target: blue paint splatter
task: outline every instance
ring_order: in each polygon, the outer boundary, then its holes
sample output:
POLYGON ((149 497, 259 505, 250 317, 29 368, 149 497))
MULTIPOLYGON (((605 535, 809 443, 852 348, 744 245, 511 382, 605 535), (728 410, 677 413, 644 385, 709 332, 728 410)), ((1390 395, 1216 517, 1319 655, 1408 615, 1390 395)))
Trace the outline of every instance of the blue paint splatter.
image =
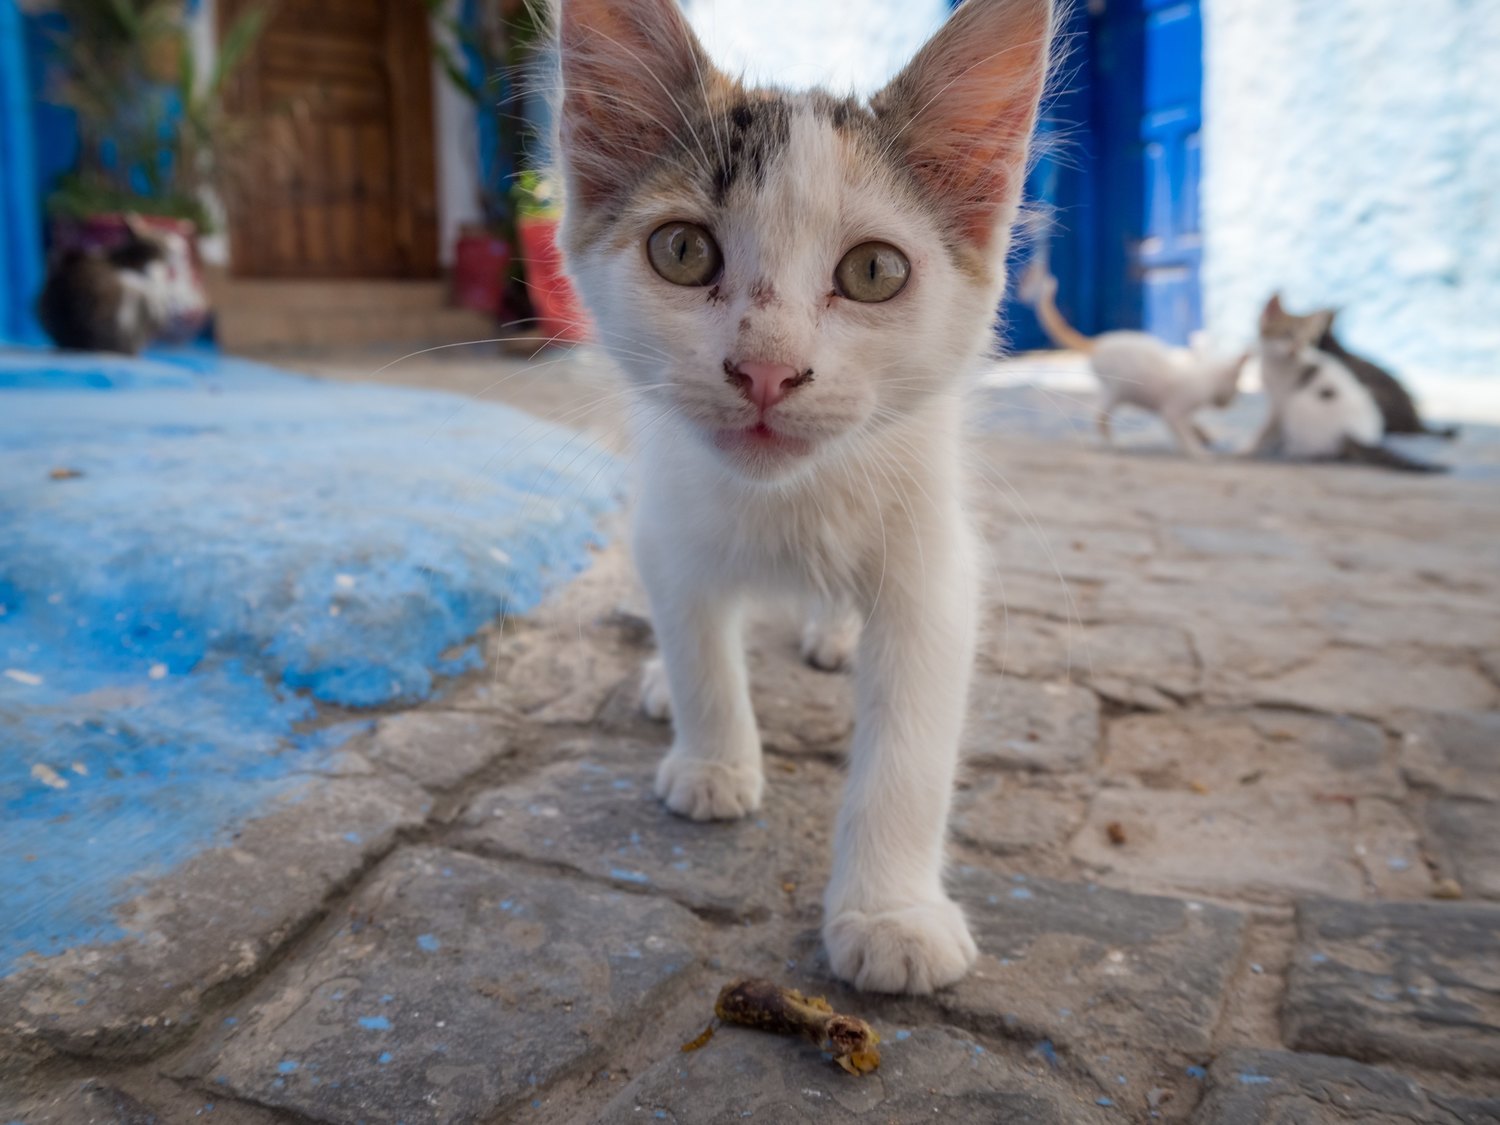
POLYGON ((437 952, 441 947, 441 941, 434 935, 429 933, 420 935, 416 939, 416 943, 423 951, 430 952, 437 952))
POLYGON ((294 1060, 284 1060, 279 1063, 277 1068, 279 1073, 284 1074, 293 1073, 299 1069, 299 1063, 294 1060))
POLYGON ((361 843, 361 837, 359 833, 351 831, 344 833, 343 838, 346 842, 357 845, 361 843))
POLYGON ((1114 1104, 1112 1099, 1106 1096, 1100 1096, 1095 1099, 1097 1105, 1104 1107, 1112 1107, 1114 1104))
POLYGON ((900 1029, 895 1032, 893 1037, 895 1041, 903 1041, 908 1040, 911 1036, 911 1032, 906 1029, 900 1029))
POLYGON ((367 1030, 389 1030, 391 1026, 390 1020, 386 1017, 382 1015, 360 1017, 357 1022, 359 1026, 367 1030))
POLYGON ((1197 1080, 1201 1080, 1205 1079, 1207 1073, 1205 1068, 1198 1065, 1191 1065, 1185 1068, 1186 1075, 1197 1080))
POLYGON ((620 868, 611 868, 610 875, 613 879, 639 884, 646 884, 651 881, 649 876, 637 871, 620 868))
POLYGON ((229 1016, 224 1018, 223 1022, 224 1026, 233 1027, 237 1025, 239 1021, 237 1017, 229 1016))
POLYGON ((1060 1059, 1053 1043, 1049 1040, 1041 1040, 1034 1049, 1043 1058, 1050 1068, 1055 1069, 1060 1066, 1060 1059))
POLYGON ((618 779, 612 782, 612 788, 623 791, 634 789, 634 783, 627 779, 618 779))
POLYGON ((1029 900, 1034 897, 1033 892, 1027 888, 1018 886, 1012 889, 1009 894, 1012 899, 1023 900, 1029 900))
POLYGON ((234 360, 183 353, 144 361, 17 352, 0 359, 0 666, 23 674, 0 679, 0 799, 0 977, 14 971, 22 957, 124 938, 114 912, 141 884, 230 839, 237 826, 331 767, 334 752, 363 722, 299 735, 321 702, 352 706, 418 702, 430 694, 445 653, 501 612, 525 612, 552 586, 586 566, 599 517, 614 505, 618 468, 567 433, 498 406, 430 392, 325 383, 234 360), (51 482, 47 471, 63 463, 84 472, 76 481, 51 482))
POLYGON ((1328 962, 1328 956, 1320 952, 1314 952, 1308 957, 1311 964, 1322 964, 1328 962))
POLYGON ((1272 1082, 1271 1076, 1262 1075, 1251 1072, 1242 1072, 1237 1074, 1237 1078, 1240 1083, 1246 1085, 1255 1085, 1268 1084, 1272 1082))
POLYGON ((379 999, 379 1002, 383 1004, 389 1003, 395 999, 394 994, 382 994, 379 999))
POLYGON ((676 860, 671 865, 673 869, 682 872, 689 870, 691 866, 690 862, 686 860, 676 860))
POLYGON ((381 1065, 388 1065, 393 1059, 393 1053, 386 1051, 380 1054, 377 1058, 377 1063, 381 1065))

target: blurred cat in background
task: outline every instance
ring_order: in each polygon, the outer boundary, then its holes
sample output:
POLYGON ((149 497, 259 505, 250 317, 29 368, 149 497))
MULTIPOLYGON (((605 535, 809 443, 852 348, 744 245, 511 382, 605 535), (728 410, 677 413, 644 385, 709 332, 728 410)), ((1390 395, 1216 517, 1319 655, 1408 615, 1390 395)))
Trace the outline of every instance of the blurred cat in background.
POLYGON ((189 240, 175 231, 149 228, 135 216, 127 217, 125 240, 110 249, 69 249, 57 255, 52 262, 38 300, 37 314, 43 328, 59 349, 137 354, 175 322, 193 317, 206 307, 206 298, 196 279, 189 240))
POLYGON ((1087 354, 1091 370, 1102 384, 1102 399, 1097 418, 1098 429, 1107 442, 1111 437, 1111 413, 1121 404, 1131 404, 1159 415, 1166 424, 1184 452, 1193 457, 1207 456, 1212 439, 1194 418, 1198 410, 1208 407, 1226 408, 1233 402, 1249 352, 1226 358, 1212 357, 1200 340, 1191 349, 1175 347, 1145 332, 1129 330, 1108 331, 1092 338, 1084 335, 1067 323, 1056 304, 1057 279, 1048 272, 1044 256, 1035 256, 1018 289, 1018 297, 1033 308, 1048 337, 1058 346, 1087 354))
POLYGON ((1276 294, 1272 296, 1261 314, 1260 329, 1262 382, 1268 402, 1268 414, 1249 451, 1252 455, 1274 452, 1295 460, 1341 460, 1409 471, 1442 471, 1441 467, 1414 460, 1381 445, 1388 430, 1386 418, 1375 395, 1346 363, 1316 346, 1332 320, 1329 312, 1294 318, 1285 313, 1276 294))
POLYGON ((1413 398, 1395 376, 1373 362, 1348 351, 1336 337, 1333 328, 1338 311, 1334 309, 1320 309, 1304 315, 1292 314, 1284 308, 1278 292, 1271 296, 1262 314, 1261 331, 1262 346, 1284 352, 1289 348, 1310 346, 1340 362, 1369 392, 1382 417, 1384 434, 1430 435, 1450 440, 1458 435, 1458 427, 1433 428, 1422 419, 1413 398))

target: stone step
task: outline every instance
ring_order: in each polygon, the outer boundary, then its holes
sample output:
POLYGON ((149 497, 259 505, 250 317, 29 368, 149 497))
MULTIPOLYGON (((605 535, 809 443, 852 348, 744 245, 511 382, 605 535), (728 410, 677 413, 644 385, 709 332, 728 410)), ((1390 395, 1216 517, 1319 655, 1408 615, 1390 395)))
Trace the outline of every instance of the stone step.
POLYGON ((494 337, 497 333, 495 318, 449 306, 446 281, 363 280, 239 279, 210 276, 207 285, 215 308, 217 340, 229 351, 264 351, 382 346, 416 347, 494 337))

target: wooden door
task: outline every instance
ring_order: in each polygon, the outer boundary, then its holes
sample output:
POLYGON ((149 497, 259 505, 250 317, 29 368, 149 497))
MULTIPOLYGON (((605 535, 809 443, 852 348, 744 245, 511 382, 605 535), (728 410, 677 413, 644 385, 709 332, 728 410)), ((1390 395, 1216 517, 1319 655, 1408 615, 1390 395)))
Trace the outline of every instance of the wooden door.
MULTIPOLYGON (((235 77, 229 96, 230 111, 253 122, 257 157, 251 175, 238 175, 230 205, 231 261, 234 274, 245 277, 412 278, 436 276, 438 261, 431 52, 427 14, 422 0, 277 0, 272 19, 255 51, 235 77)), ((221 0, 219 26, 227 29, 238 13, 259 0, 221 0)))

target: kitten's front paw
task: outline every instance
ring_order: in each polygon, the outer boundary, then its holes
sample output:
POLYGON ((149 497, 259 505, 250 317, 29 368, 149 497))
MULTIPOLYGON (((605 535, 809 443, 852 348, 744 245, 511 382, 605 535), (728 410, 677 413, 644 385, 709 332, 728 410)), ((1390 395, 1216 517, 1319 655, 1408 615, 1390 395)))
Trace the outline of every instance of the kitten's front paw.
POLYGON ((694 820, 738 819, 759 808, 764 782, 760 765, 733 765, 695 758, 673 751, 660 762, 656 776, 655 791, 671 811, 694 820))
POLYGON ((641 709, 646 716, 656 721, 668 721, 671 716, 671 706, 668 682, 662 658, 658 656, 649 660, 643 665, 640 698, 641 709))
POLYGON ((823 935, 833 973, 863 990, 879 992, 925 994, 961 979, 973 964, 978 952, 959 906, 946 898, 879 913, 843 911, 825 923, 823 935))

